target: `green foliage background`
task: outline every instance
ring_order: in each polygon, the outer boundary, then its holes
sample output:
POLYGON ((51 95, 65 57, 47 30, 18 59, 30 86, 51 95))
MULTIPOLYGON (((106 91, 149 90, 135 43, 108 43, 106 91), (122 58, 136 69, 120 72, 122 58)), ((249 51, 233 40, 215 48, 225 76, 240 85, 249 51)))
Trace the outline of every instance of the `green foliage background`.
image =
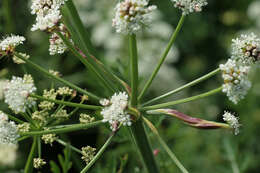
MULTIPOLYGON (((202 131, 188 127, 176 120, 166 117, 152 119, 157 126, 164 139, 186 168, 192 173, 233 173, 232 164, 237 164, 241 172, 256 173, 260 171, 260 140, 259 136, 260 112, 260 104, 259 100, 260 90, 259 68, 255 68, 251 76, 253 82, 253 86, 246 98, 237 105, 233 105, 223 94, 197 101, 181 105, 175 108, 188 114, 210 120, 221 121, 221 114, 225 110, 230 110, 238 113, 242 124, 241 133, 237 136, 221 130, 211 131, 202 131)), ((209 4, 202 13, 189 15, 177 40, 176 45, 179 50, 180 56, 178 61, 172 64, 172 68, 176 68, 184 82, 190 81, 216 68, 220 62, 229 58, 229 50, 232 38, 236 37, 241 31, 251 29, 260 31, 260 28, 255 27, 255 21, 250 20, 247 15, 248 6, 253 0, 220 1, 208 0, 209 4)), ((26 36, 28 40, 21 50, 31 55, 31 60, 48 69, 54 69, 60 71, 66 79, 101 96, 106 96, 102 88, 97 88, 95 80, 70 52, 60 56, 50 56, 48 50, 48 34, 41 32, 33 33, 29 30, 35 18, 31 15, 27 0, 0 0, 0 36, 12 33, 26 36)), ((124 172, 143 172, 139 157, 133 144, 129 140, 128 131, 125 127, 119 134, 103 156, 90 172, 97 173, 108 173, 117 172, 122 165, 124 172)), ((16 65, 8 58, 2 58, 0 62, 0 78, 9 78, 13 75, 22 76, 23 72, 31 73, 36 81, 39 93, 45 88, 49 88, 51 84, 50 80, 37 72, 24 65, 16 65)), ((61 138, 67 138, 74 146, 80 147, 88 145, 100 147, 109 133, 107 126, 86 131, 71 133, 61 138)), ((163 14, 163 20, 171 25, 176 26, 181 12, 174 8, 169 0, 163 0, 159 1, 151 0, 151 3, 157 4, 159 9, 163 14)), ((153 148, 160 151, 156 157, 162 172, 179 172, 178 168, 174 165, 160 146, 154 136, 150 135, 153 148)), ((221 85, 220 75, 217 79, 210 79, 181 93, 186 96, 194 95, 221 85)), ((19 158, 15 166, 11 168, 0 168, 0 172, 6 172, 10 170, 22 170, 29 150, 30 139, 19 144, 19 158)), ((62 152, 63 147, 57 145, 51 146, 44 146, 43 157, 47 160, 57 160, 57 154, 62 152)), ((70 172, 78 172, 84 163, 72 156, 73 165, 70 172)), ((103 60, 105 52, 103 47, 97 47, 95 53, 103 60)), ((1 101, 0 108, 6 110, 6 105, 1 101)), ((153 92, 146 97, 151 99, 155 96, 153 92)), ((114 69, 120 69, 119 64, 113 64, 114 69)), ((49 172, 49 166, 41 172, 49 172)), ((92 33, 92 28, 88 26, 87 30, 92 33)), ((127 79, 127 73, 121 75, 127 79)), ((107 0, 115 4, 115 0, 107 0)), ((140 39, 138 44, 142 44, 140 39)), ((166 91, 157 91, 163 93, 166 91)))

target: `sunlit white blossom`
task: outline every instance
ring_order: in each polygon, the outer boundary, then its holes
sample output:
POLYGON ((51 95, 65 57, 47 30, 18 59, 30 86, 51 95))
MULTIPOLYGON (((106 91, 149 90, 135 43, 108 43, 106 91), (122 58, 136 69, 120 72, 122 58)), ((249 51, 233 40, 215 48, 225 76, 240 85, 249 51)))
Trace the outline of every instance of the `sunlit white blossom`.
POLYGON ((0 51, 4 51, 8 53, 13 51, 15 48, 17 46, 21 44, 23 44, 23 43, 25 40, 26 39, 22 36, 15 35, 11 35, 7 37, 2 39, 0 42, 0 51))
POLYGON ((260 61, 260 38, 256 35, 253 33, 251 33, 247 35, 242 34, 241 36, 237 38, 232 40, 232 47, 231 58, 245 64, 250 64, 260 61))
POLYGON ((220 69, 222 72, 222 77, 224 80, 224 84, 221 86, 223 87, 222 91, 227 94, 228 98, 234 103, 237 104, 240 100, 244 98, 248 91, 251 87, 251 83, 248 78, 248 74, 251 66, 239 65, 235 60, 229 59, 226 64, 220 64, 220 69))
POLYGON ((118 92, 120 93, 116 93, 111 97, 109 106, 106 107, 102 109, 101 113, 103 116, 103 122, 109 122, 112 130, 116 130, 116 125, 119 123, 121 123, 126 126, 131 126, 131 119, 130 115, 125 112, 125 110, 128 104, 128 95, 124 92, 118 92))
POLYGON ((223 115, 223 120, 227 122, 234 130, 235 135, 237 135, 239 132, 239 128, 241 125, 239 123, 238 118, 234 116, 234 115, 229 112, 225 111, 223 115))
POLYGON ((12 80, 11 80, 7 82, 5 87, 4 88, 4 97, 5 101, 9 106, 9 108, 13 110, 15 113, 24 112, 25 112, 26 108, 26 107, 30 107, 35 104, 35 101, 33 99, 29 98, 28 99, 29 94, 30 94, 36 91, 36 86, 35 88, 34 83, 32 77, 29 75, 24 75, 24 78, 12 76, 12 80))
POLYGON ((157 7, 154 5, 148 5, 148 1, 144 0, 125 0, 123 1, 118 3, 115 8, 115 15, 112 24, 112 26, 116 28, 117 33, 135 33, 142 28, 143 25, 148 25, 150 21, 150 13, 156 9, 157 7))
POLYGON ((174 4, 175 7, 181 9, 183 15, 187 15, 194 12, 200 12, 202 11, 202 7, 207 5, 208 4, 206 0, 171 0, 174 4))

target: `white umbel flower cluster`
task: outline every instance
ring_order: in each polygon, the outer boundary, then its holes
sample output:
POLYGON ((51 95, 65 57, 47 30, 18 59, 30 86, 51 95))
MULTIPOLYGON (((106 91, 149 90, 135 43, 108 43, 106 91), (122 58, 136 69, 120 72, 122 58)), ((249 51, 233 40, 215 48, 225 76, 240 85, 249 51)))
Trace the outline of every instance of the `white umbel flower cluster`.
POLYGON ((121 33, 128 34, 135 33, 141 29, 143 25, 148 25, 150 21, 150 13, 156 9, 157 7, 154 5, 148 5, 148 1, 144 0, 125 0, 123 1, 118 3, 115 8, 115 14, 114 18, 112 22, 112 26, 116 28, 116 32, 121 33))
POLYGON ((244 98, 248 91, 251 87, 251 83, 248 78, 248 74, 250 69, 250 66, 245 66, 241 65, 237 62, 234 60, 230 59, 224 64, 220 64, 220 69, 222 72, 222 77, 224 80, 224 84, 221 86, 223 87, 222 91, 228 96, 229 100, 236 104, 242 99, 244 98))
POLYGON ((174 4, 175 7, 181 9, 183 15, 187 15, 194 12, 200 12, 202 11, 202 7, 207 5, 208 4, 206 0, 171 0, 174 4))
POLYGON ((31 12, 32 14, 36 14, 36 23, 32 26, 31 30, 33 31, 38 30, 43 30, 52 29, 59 21, 61 19, 60 8, 65 2, 67 0, 33 0, 31 7, 31 12))
POLYGON ((11 80, 7 82, 5 87, 4 88, 4 97, 5 101, 9 106, 9 108, 13 110, 15 113, 24 112, 26 111, 26 107, 30 107, 35 104, 35 102, 32 98, 28 98, 29 94, 30 94, 36 91, 36 86, 35 88, 34 82, 31 76, 29 75, 24 75, 24 78, 12 76, 12 80, 11 80))
POLYGON ((106 99, 105 103, 104 100, 99 101, 105 106, 101 112, 101 115, 103 115, 103 122, 109 122, 113 131, 117 130, 117 127, 118 123, 122 123, 125 126, 131 126, 131 124, 132 124, 130 115, 125 112, 126 107, 127 109, 128 101, 128 95, 124 92, 120 92, 114 94, 109 101, 109 105, 106 99), (106 104, 103 104, 104 103, 106 104))
POLYGON ((232 53, 231 58, 244 64, 250 64, 260 61, 260 38, 256 35, 253 33, 251 33, 247 35, 242 34, 241 36, 237 38, 232 40, 232 53))
POLYGON ((9 123, 8 118, 8 116, 4 113, 1 110, 0 112, 0 144, 17 144, 17 138, 19 137, 18 133, 18 129, 15 123, 11 121, 9 123))
POLYGON ((55 33, 54 32, 51 36, 51 38, 49 40, 50 43, 49 50, 50 55, 61 54, 62 54, 67 50, 67 46, 66 46, 61 38, 55 33))
POLYGON ((225 111, 223 115, 223 120, 227 122, 234 130, 235 135, 237 135, 239 132, 239 128, 241 125, 239 123, 238 118, 234 116, 234 115, 229 112, 225 111))
POLYGON ((21 44, 23 44, 24 40, 25 42, 25 37, 16 35, 11 35, 5 38, 0 41, 0 52, 2 51, 8 53, 14 51, 15 47, 21 44))
POLYGON ((17 144, 17 139, 19 136, 17 127, 15 123, 10 121, 9 123, 8 118, 8 116, 4 113, 1 110, 0 113, 0 166, 4 166, 13 165, 15 161, 17 156, 16 152, 18 147, 17 144))

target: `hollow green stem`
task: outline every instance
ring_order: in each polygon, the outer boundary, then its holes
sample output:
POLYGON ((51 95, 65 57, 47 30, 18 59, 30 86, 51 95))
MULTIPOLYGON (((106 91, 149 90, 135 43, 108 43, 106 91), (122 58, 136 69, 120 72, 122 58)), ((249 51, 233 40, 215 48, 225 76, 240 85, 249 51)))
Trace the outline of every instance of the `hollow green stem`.
POLYGON ((57 142, 62 145, 66 147, 67 146, 73 150, 74 151, 80 154, 82 154, 81 150, 80 150, 68 143, 62 140, 58 139, 56 139, 57 142))
POLYGON ((14 55, 19 58, 26 62, 29 65, 36 70, 46 75, 51 78, 56 80, 72 88, 73 89, 74 89, 79 92, 88 96, 96 101, 99 101, 100 99, 101 98, 75 85, 70 82, 63 79, 57 76, 50 73, 46 70, 40 66, 29 60, 24 57, 18 53, 16 52, 14 52, 14 55))
POLYGON ((31 173, 33 169, 33 159, 35 154, 37 143, 37 137, 34 137, 33 139, 33 143, 31 147, 31 148, 27 161, 25 165, 24 172, 27 173, 31 173))
POLYGON ((19 134, 22 136, 30 136, 41 135, 54 133, 55 134, 66 133, 74 131, 86 129, 94 127, 102 124, 104 122, 100 121, 97 121, 92 123, 86 124, 81 124, 69 125, 63 128, 60 128, 48 130, 39 131, 23 132, 19 134))
POLYGON ((208 92, 198 95, 182 99, 178 100, 165 103, 155 105, 151 106, 144 107, 139 109, 139 110, 144 111, 150 110, 163 108, 179 104, 185 103, 196 100, 206 97, 213 95, 221 91, 222 89, 222 87, 220 87, 215 89, 214 89, 208 92))
POLYGON ((112 141, 113 136, 114 138, 115 133, 113 133, 107 140, 100 150, 98 152, 94 157, 87 165, 80 173, 86 173, 91 167, 101 156, 105 150, 109 145, 112 141))
POLYGON ((58 104, 64 105, 72 107, 83 108, 81 109, 97 110, 101 110, 102 108, 101 106, 97 106, 91 105, 81 104, 70 102, 59 100, 49 99, 42 96, 37 95, 33 94, 30 94, 30 97, 36 98, 40 100, 43 100, 51 102, 58 104))
POLYGON ((176 165, 182 172, 183 173, 188 173, 187 169, 184 167, 175 155, 164 141, 159 134, 159 133, 152 123, 147 119, 148 118, 143 117, 144 121, 151 130, 154 133, 162 147, 167 153, 176 165))
POLYGON ((185 19, 185 15, 182 15, 174 32, 171 37, 169 42, 163 54, 160 59, 158 64, 148 80, 145 85, 138 98, 139 102, 141 100, 145 93, 148 89, 152 83, 152 82, 156 76, 160 69, 168 54, 177 37, 178 34, 181 29, 185 19))
POLYGON ((132 138, 134 142, 138 148, 141 155, 142 160, 144 164, 144 166, 149 173, 159 173, 159 171, 153 154, 152 149, 148 140, 147 135, 143 126, 142 120, 141 118, 131 126, 130 131, 132 138))
POLYGON ((131 78, 131 90, 132 88, 131 97, 131 106, 136 107, 138 102, 137 98, 138 92, 138 60, 137 49, 136 36, 135 34, 131 34, 130 36, 129 34, 129 44, 130 56, 130 60, 131 78))
POLYGON ((187 88, 195 85, 215 75, 221 70, 219 68, 215 70, 197 79, 182 86, 167 93, 153 99, 152 99, 147 102, 141 105, 144 106, 160 100, 168 97, 183 90, 187 88))
POLYGON ((78 51, 72 44, 62 33, 58 32, 55 33, 62 39, 65 44, 78 59, 84 64, 86 68, 92 71, 99 79, 102 83, 107 90, 108 88, 111 92, 115 92, 116 91, 115 88, 111 87, 114 85, 112 85, 108 82, 109 81, 105 79, 91 63, 87 61, 87 59, 81 55, 78 51))
MULTIPOLYGON (((153 153, 151 148, 141 120, 140 118, 138 121, 133 124, 130 128, 130 130, 132 138, 140 152, 143 162, 145 166, 144 166, 149 173, 157 173, 159 172, 154 158, 153 153)), ((132 88, 131 97, 131 103, 130 103, 133 108, 136 108, 138 104, 138 59, 137 52, 136 37, 134 34, 130 35, 129 34, 129 39, 130 59, 131 79, 131 90, 132 88)))

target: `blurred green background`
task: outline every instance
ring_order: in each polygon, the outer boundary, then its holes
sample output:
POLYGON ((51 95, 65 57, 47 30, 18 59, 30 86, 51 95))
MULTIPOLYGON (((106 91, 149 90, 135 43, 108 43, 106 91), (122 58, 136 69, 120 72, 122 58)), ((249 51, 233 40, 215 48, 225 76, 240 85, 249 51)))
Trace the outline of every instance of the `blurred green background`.
MULTIPOLYGON (((240 134, 236 136, 228 132, 219 130, 213 131, 203 131, 191 128, 174 119, 167 117, 151 118, 158 128, 166 142, 187 169, 192 173, 238 173, 234 167, 238 166, 239 172, 250 173, 260 173, 260 104, 259 100, 260 90, 259 68, 255 67, 251 75, 253 86, 246 98, 237 105, 232 104, 223 93, 215 96, 197 101, 180 105, 173 108, 193 116, 216 121, 222 121, 221 116, 224 110, 236 111, 242 125, 240 134)), ((194 14, 188 16, 173 48, 167 60, 146 96, 146 100, 164 93, 211 71, 218 67, 219 63, 226 61, 229 57, 230 44, 232 39, 240 34, 253 31, 260 35, 260 0, 246 0, 226 1, 208 0, 208 6, 204 8, 202 13, 194 14)), ((103 97, 107 96, 101 87, 97 87, 94 78, 72 54, 66 53, 60 56, 50 56, 48 50, 48 34, 41 32, 31 32, 30 29, 35 19, 30 13, 30 2, 26 0, 0 0, 0 33, 1 37, 11 33, 23 35, 27 38, 26 44, 19 49, 31 55, 31 60, 46 68, 60 71, 64 78, 103 97)), ((127 39, 123 36, 115 33, 111 26, 111 20, 113 16, 113 8, 118 1, 112 0, 74 0, 83 22, 90 35, 95 48, 94 52, 106 65, 111 67, 118 75, 127 80, 128 76, 128 48, 127 39)), ((154 20, 149 28, 138 34, 138 41, 140 61, 139 67, 141 74, 141 88, 155 65, 179 19, 181 12, 174 8, 170 0, 150 0, 152 4, 158 5, 158 11, 154 16, 154 20)), ((129 141, 128 130, 124 128, 99 161, 90 172, 97 173, 106 173, 116 172, 124 160, 126 163, 123 172, 135 173, 143 171, 141 162, 133 144, 129 141)), ((36 82, 39 94, 45 88, 50 88, 51 81, 25 65, 15 65, 10 58, 1 58, 0 63, 0 79, 9 79, 12 75, 21 76, 25 73, 31 73, 36 82)), ((70 133, 67 137, 74 146, 80 147, 90 145, 99 148, 109 134, 107 126, 82 132, 70 133)), ((213 78, 169 98, 171 100, 197 94, 216 88, 221 85, 221 76, 213 78)), ((151 134, 152 147, 160 151, 156 157, 162 172, 180 172, 164 151, 159 145, 157 139, 151 134)), ((0 167, 0 172, 18 171, 22 169, 29 151, 29 140, 19 143, 19 156, 16 164, 11 167, 0 167)), ((57 153, 62 151, 63 147, 57 144, 53 146, 45 145, 43 152, 43 158, 47 160, 57 160, 57 153)), ((82 161, 73 159, 73 167, 71 172, 78 172, 83 165, 82 161)), ((0 101, 1 110, 7 110, 7 105, 0 101)), ((50 172, 48 165, 41 172, 50 172)))

